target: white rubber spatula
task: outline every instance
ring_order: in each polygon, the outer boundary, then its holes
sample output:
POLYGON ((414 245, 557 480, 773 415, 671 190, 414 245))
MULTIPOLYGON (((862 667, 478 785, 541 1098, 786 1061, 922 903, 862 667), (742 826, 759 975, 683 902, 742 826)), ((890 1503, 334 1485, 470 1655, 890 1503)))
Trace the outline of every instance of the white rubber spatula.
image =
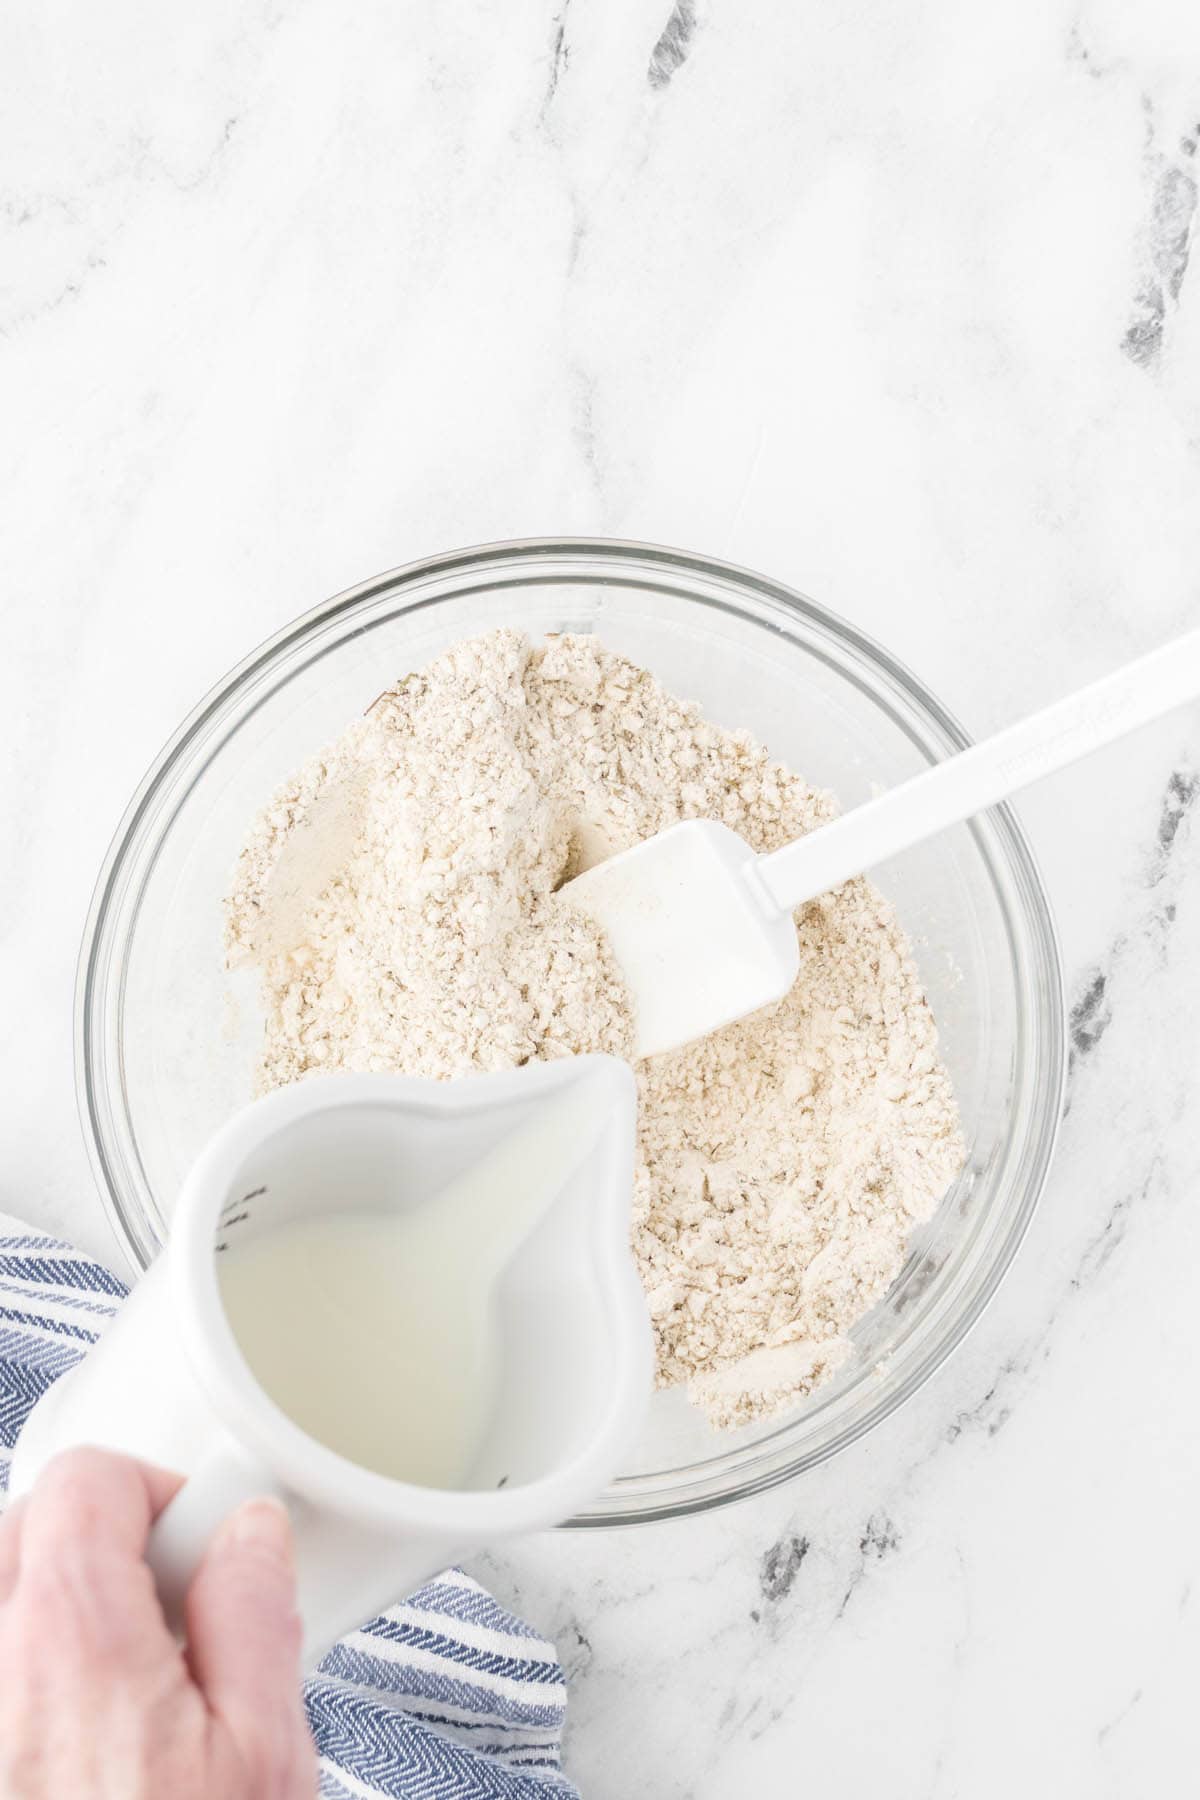
POLYGON ((1024 788, 1200 694, 1200 635, 1198 629, 924 773, 770 855, 756 855, 736 833, 717 822, 685 821, 589 870, 564 887, 562 896, 604 927, 636 1007, 638 1057, 686 1044, 785 995, 797 976, 799 961, 793 911, 807 901, 1024 788))

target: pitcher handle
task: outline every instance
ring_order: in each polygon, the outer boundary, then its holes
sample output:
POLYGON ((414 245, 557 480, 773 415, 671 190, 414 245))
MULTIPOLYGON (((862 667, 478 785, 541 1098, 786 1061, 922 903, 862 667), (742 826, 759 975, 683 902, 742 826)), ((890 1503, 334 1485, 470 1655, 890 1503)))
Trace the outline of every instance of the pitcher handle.
POLYGON ((186 1594, 214 1531, 237 1506, 247 1500, 268 1496, 285 1501, 285 1491, 275 1477, 238 1447, 231 1445, 212 1454, 188 1480, 152 1525, 145 1554, 168 1625, 182 1636, 186 1594))

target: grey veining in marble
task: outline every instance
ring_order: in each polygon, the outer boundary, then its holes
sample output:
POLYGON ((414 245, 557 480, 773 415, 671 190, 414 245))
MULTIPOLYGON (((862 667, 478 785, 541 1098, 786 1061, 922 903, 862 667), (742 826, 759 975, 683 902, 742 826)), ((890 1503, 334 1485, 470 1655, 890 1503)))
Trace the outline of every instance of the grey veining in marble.
MULTIPOLYGON (((330 0, 217 0, 202 8, 54 0, 0 24, 0 470, 5 626, 0 665, 0 952, 1 1205, 112 1253, 77 1135, 71 1072, 72 966, 92 880, 128 794, 181 715, 250 645, 350 581, 448 545, 560 530, 649 537, 741 560, 808 591, 890 645, 981 733, 1200 618, 1200 11, 1186 0, 833 1, 587 0, 336 5, 330 0)), ((573 1680, 570 1762, 590 1800, 721 1800, 746 1793, 899 1800, 1122 1800, 1190 1791, 1198 1758, 1200 1437, 1200 1031, 1200 722, 1193 708, 1032 792, 1021 806, 1056 904, 1068 970, 1073 1062, 1061 1149, 1042 1210, 999 1297, 960 1353, 899 1415, 823 1471, 732 1511, 634 1533, 546 1537, 480 1563, 489 1580, 556 1633, 573 1680)))

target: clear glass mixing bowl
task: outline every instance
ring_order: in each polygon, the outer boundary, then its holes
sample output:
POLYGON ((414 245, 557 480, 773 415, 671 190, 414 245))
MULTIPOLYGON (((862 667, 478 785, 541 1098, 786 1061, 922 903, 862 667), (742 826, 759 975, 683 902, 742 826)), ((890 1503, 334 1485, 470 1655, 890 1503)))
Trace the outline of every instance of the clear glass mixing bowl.
MULTIPOLYGON (((164 750, 129 806, 98 882, 81 955, 77 1008, 78 1081, 85 1136, 115 1228, 134 1263, 144 1267, 158 1250, 181 1178, 210 1133, 249 1096, 260 1024, 252 981, 222 971, 221 903, 246 827, 275 786, 391 684, 458 639, 505 623, 528 632, 595 632, 728 726, 748 726, 781 759, 852 806, 968 743, 937 700, 877 645, 802 596, 748 572, 696 556, 635 544, 565 540, 505 544, 438 557, 365 583, 311 611, 252 654, 202 702, 164 750)), ((1048 1169, 1060 1108, 1066 1046, 1056 934, 1040 880, 1017 822, 1003 807, 894 860, 876 873, 913 938, 960 1103, 970 1155, 962 1176, 914 1240, 904 1269, 885 1299, 853 1330, 853 1357, 809 1403, 783 1418, 718 1437, 677 1392, 655 1396, 644 1435, 625 1472, 577 1523, 593 1525, 663 1518, 740 1498, 814 1465, 861 1435, 915 1391, 970 1328, 998 1284, 1027 1226, 1048 1169)))

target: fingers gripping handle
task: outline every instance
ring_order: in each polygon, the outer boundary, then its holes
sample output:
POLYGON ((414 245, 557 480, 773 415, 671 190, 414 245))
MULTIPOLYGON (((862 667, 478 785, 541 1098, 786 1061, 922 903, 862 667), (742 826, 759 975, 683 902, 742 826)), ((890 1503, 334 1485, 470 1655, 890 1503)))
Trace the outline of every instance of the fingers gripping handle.
POLYGON ((215 1453, 188 1481, 156 1520, 149 1537, 146 1554, 166 1620, 173 1630, 182 1634, 186 1594, 211 1539, 222 1522, 243 1501, 264 1496, 285 1499, 284 1491, 272 1475, 235 1447, 215 1453))

